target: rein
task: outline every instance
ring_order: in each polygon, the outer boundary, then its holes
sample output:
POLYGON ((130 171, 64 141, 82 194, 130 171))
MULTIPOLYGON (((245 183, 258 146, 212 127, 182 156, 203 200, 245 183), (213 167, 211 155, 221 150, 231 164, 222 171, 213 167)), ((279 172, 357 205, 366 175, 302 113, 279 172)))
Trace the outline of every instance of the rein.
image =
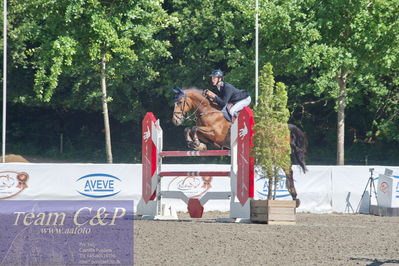
MULTIPOLYGON (((201 106, 203 102, 206 98, 205 98, 203 99, 202 99, 200 103, 199 103, 197 107, 192 114, 190 114, 186 117, 184 118, 187 120, 191 120, 195 122, 196 122, 197 119, 196 114, 196 113, 201 106)), ((201 116, 202 113, 198 114, 201 116)))
MULTIPOLYGON (((183 109, 182 107, 181 110, 182 111, 173 112, 173 114, 179 114, 181 113, 185 120, 191 120, 195 122, 196 122, 197 118, 196 114, 199 108, 201 107, 204 100, 208 100, 207 99, 205 96, 198 105, 197 107, 192 114, 187 115, 189 116, 185 116, 186 114, 186 112, 184 112, 185 107, 186 103, 186 95, 184 95, 183 109)), ((211 111, 199 113, 199 116, 203 116, 209 114, 217 112, 221 112, 216 110, 217 111, 211 111)))
POLYGON ((205 112, 198 114, 201 116, 207 115, 208 114, 222 112, 219 110, 214 110, 216 111, 211 111, 205 112))

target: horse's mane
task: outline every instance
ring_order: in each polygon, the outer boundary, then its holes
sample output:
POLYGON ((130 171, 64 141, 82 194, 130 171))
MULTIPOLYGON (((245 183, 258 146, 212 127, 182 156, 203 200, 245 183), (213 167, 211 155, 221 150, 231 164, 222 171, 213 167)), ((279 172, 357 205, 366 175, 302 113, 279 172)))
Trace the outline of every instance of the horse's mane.
POLYGON ((206 97, 203 95, 204 90, 200 89, 196 87, 186 87, 188 88, 183 88, 183 91, 186 93, 192 93, 197 96, 199 96, 201 99, 204 98, 206 97))
POLYGON ((189 87, 183 88, 183 91, 190 93, 192 93, 197 97, 198 97, 201 102, 202 105, 208 107, 215 109, 220 110, 216 103, 213 103, 208 100, 203 93, 205 91, 194 86, 189 87))
POLYGON ((201 94, 201 96, 204 90, 198 88, 194 86, 190 86, 192 87, 187 87, 182 89, 185 91, 187 90, 197 92, 201 94))

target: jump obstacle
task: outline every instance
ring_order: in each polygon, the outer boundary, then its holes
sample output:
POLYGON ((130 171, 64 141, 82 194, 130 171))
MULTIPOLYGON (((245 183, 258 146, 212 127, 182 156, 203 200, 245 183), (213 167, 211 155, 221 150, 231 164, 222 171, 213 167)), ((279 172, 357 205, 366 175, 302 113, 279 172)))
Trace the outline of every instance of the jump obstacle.
POLYGON ((163 151, 163 132, 160 125, 160 121, 156 119, 153 113, 148 112, 142 122, 142 197, 138 204, 136 214, 139 216, 147 216, 156 219, 162 219, 162 198, 173 198, 183 200, 187 205, 188 212, 192 218, 201 218, 203 213, 204 205, 208 200, 221 199, 230 199, 230 218, 239 219, 250 219, 250 198, 253 198, 254 192, 254 158, 250 155, 253 144, 253 130, 254 120, 251 108, 245 107, 240 113, 238 117, 232 125, 230 131, 230 150, 181 151, 163 151), (181 191, 161 191, 161 178, 165 176, 211 176, 215 177, 224 176, 230 176, 231 191, 223 192, 208 192, 200 198, 189 198, 181 191), (190 156, 230 156, 230 171, 162 171, 162 158, 169 157, 187 157, 190 156))

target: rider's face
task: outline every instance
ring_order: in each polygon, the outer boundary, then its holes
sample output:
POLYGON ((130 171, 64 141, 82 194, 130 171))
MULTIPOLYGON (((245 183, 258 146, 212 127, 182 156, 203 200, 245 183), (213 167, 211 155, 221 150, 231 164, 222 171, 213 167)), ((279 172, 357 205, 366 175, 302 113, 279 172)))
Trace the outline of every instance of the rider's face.
POLYGON ((220 79, 220 77, 214 76, 212 76, 212 85, 215 86, 219 83, 220 79))

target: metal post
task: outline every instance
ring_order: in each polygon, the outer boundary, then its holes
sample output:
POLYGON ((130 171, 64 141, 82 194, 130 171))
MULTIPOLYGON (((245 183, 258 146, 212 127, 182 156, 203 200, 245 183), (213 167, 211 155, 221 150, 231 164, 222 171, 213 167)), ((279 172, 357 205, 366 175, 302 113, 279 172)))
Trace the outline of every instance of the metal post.
POLYGON ((259 0, 256 0, 256 10, 255 29, 255 106, 257 106, 258 102, 258 85, 259 87, 258 81, 259 61, 258 56, 259 58, 259 34, 258 27, 259 7, 259 0))
POLYGON ((5 163, 6 145, 6 113, 7 91, 7 1, 3 0, 3 113, 2 120, 3 118, 2 140, 2 162, 5 163))
POLYGON ((63 154, 63 133, 61 133, 60 136, 60 153, 63 154))

